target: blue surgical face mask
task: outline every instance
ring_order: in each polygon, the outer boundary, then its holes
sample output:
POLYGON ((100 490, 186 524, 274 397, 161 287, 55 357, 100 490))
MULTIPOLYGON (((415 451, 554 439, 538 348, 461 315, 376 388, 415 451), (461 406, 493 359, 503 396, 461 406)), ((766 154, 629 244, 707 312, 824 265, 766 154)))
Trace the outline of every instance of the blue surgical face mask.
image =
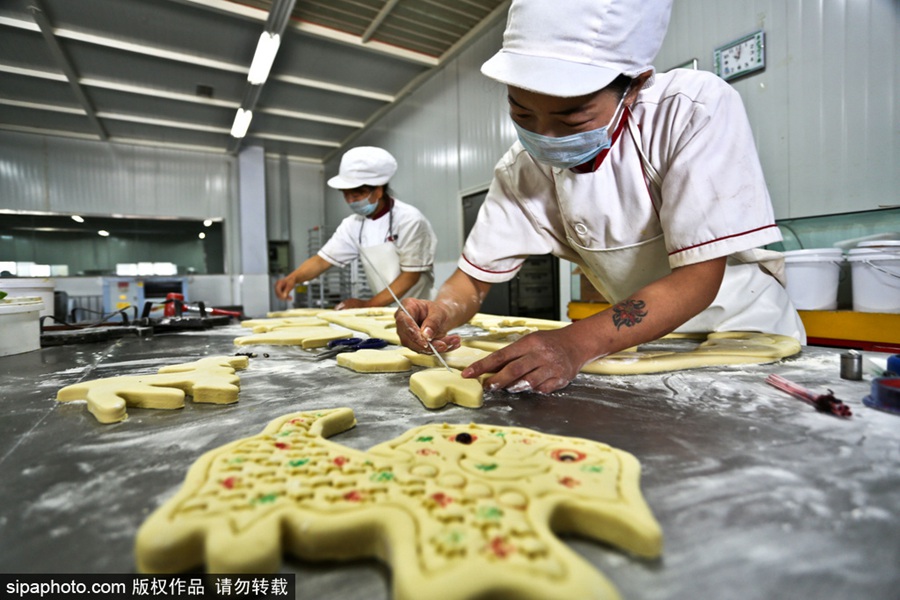
POLYGON ((611 139, 609 130, 618 119, 625 97, 628 92, 627 88, 616 108, 610 123, 606 126, 596 129, 562 137, 549 137, 524 129, 514 122, 519 140, 528 153, 538 161, 545 164, 562 169, 572 168, 588 161, 596 156, 603 150, 611 147, 611 139))
POLYGON ((348 205, 352 211, 359 215, 366 217, 374 213, 379 203, 370 203, 371 194, 363 199, 357 201, 349 202, 348 205))

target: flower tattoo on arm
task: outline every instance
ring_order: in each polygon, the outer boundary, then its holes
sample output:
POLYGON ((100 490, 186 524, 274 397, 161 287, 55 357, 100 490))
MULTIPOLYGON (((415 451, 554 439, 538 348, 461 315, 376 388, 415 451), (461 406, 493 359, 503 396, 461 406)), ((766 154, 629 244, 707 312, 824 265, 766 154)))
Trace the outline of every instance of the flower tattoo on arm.
POLYGON ((628 299, 616 304, 613 308, 612 320, 618 330, 623 326, 632 327, 643 320, 647 315, 646 306, 644 301, 632 299, 628 299))

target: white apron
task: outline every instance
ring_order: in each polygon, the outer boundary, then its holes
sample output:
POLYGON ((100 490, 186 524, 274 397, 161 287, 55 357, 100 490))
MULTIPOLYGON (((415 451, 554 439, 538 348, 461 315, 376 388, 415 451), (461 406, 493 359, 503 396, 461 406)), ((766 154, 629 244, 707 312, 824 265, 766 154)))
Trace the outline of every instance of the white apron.
MULTIPOLYGON (((364 255, 362 262, 369 284, 370 289, 376 294, 383 290, 400 275, 401 271, 399 255, 394 242, 384 242, 384 243, 364 248, 360 247, 360 253, 364 255)), ((421 273, 419 279, 402 298, 412 297, 430 300, 433 289, 433 275, 427 271, 421 273)))
MULTIPOLYGON (((617 247, 588 247, 579 242, 589 233, 578 218, 579 211, 602 208, 596 205, 603 199, 589 199, 593 206, 579 206, 560 179, 556 178, 558 196, 568 243, 580 256, 584 273, 601 294, 613 303, 621 301, 648 284, 671 273, 664 235, 655 208, 660 206, 661 178, 643 152, 639 143, 640 133, 630 117, 626 119, 634 152, 624 152, 625 159, 639 161, 644 182, 626 181, 635 197, 634 209, 638 214, 633 222, 647 224, 642 233, 648 238, 641 242, 617 247)), ((717 296, 709 307, 678 328, 678 332, 756 331, 782 334, 794 337, 805 343, 804 327, 777 277, 783 274, 783 260, 779 253, 755 249, 729 256, 723 280, 717 296)))

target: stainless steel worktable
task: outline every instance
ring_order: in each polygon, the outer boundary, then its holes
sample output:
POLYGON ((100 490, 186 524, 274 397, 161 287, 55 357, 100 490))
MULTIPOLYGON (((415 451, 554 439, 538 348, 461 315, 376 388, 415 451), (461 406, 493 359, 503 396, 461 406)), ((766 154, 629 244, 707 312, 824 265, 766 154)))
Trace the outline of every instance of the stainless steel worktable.
MULTIPOLYGON (((408 390, 409 373, 362 375, 337 367, 333 361, 313 362, 311 352, 286 347, 252 347, 258 355, 242 373, 240 401, 231 406, 192 405, 177 411, 129 409, 126 422, 100 425, 82 403, 56 404, 55 395, 60 387, 87 379, 154 372, 161 366, 195 360, 202 355, 234 354, 233 338, 245 331, 235 325, 200 333, 186 333, 50 348, 0 359, 0 571, 8 573, 129 573, 134 571, 133 544, 136 530, 148 514, 178 489, 189 466, 205 451, 259 432, 274 417, 297 411, 349 405, 356 413, 359 426, 332 439, 361 451, 424 423, 471 421, 532 428, 554 434, 591 438, 633 453, 642 462, 642 492, 665 532, 664 556, 655 562, 637 559, 592 541, 567 539, 571 546, 604 573, 626 598, 654 599, 741 598, 898 598, 900 576, 900 418, 862 405, 871 383, 840 380, 838 350, 806 347, 800 355, 772 365, 712 368, 644 376, 581 376, 563 391, 550 395, 494 393, 486 395, 483 409, 453 407, 428 412, 408 390), (819 412, 763 382, 767 373, 777 373, 811 388, 830 388, 853 409, 854 416, 846 421, 819 412)), ((390 570, 373 560, 341 564, 307 564, 285 557, 284 571, 297 573, 297 598, 373 599, 390 597, 390 570)))

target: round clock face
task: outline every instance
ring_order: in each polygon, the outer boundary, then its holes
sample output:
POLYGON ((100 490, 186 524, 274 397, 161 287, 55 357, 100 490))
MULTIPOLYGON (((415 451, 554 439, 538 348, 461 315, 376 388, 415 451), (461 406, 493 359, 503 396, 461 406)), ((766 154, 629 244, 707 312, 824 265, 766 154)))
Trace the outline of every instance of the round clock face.
POLYGON ((764 68, 764 47, 763 32, 759 31, 751 35, 716 49, 714 53, 716 72, 719 76, 727 80, 764 68))

